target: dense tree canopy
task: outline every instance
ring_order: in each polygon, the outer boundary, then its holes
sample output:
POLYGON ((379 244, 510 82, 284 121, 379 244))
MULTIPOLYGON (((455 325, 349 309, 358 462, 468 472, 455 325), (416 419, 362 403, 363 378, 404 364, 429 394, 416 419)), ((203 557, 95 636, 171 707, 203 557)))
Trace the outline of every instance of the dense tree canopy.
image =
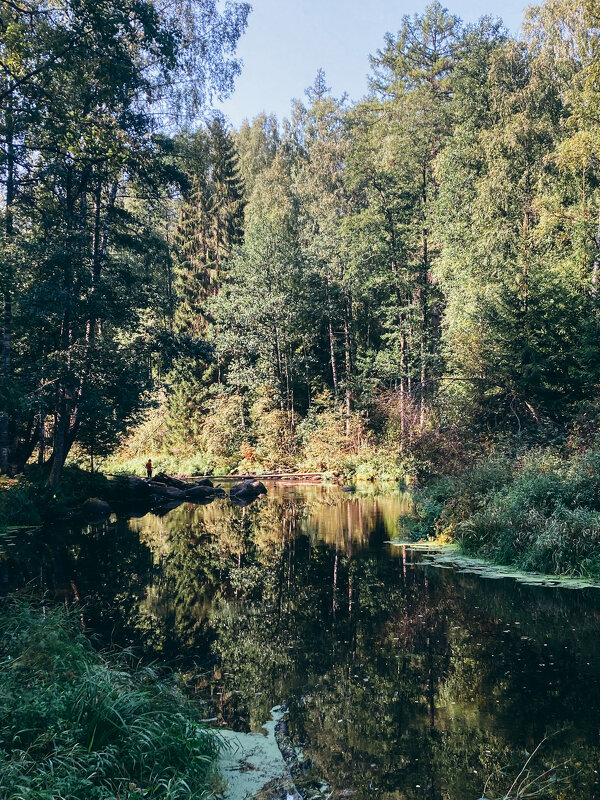
POLYGON ((0 170, 4 191, 0 281, 3 298, 3 323, 0 434, 0 470, 21 469, 38 443, 40 462, 46 460, 45 439, 50 433, 52 481, 56 485, 67 455, 76 441, 93 452, 105 452, 139 404, 149 377, 142 324, 156 287, 155 264, 148 261, 146 247, 161 249, 155 239, 164 233, 147 208, 179 178, 165 157, 169 142, 164 137, 165 117, 196 117, 207 92, 227 93, 239 66, 232 55, 250 8, 246 3, 228 3, 221 13, 216 3, 203 0, 161 4, 136 0, 103 1, 0 3, 0 84, 2 92, 0 170))
POLYGON ((36 451, 56 482, 67 454, 106 454, 141 409, 161 405, 162 446, 181 458, 199 454, 199 470, 303 465, 324 470, 382 452, 388 462, 419 463, 436 451, 447 464, 473 437, 564 435, 577 415, 595 403, 599 376, 600 156, 597 8, 585 0, 558 0, 528 9, 523 39, 510 38, 499 20, 484 18, 468 26, 435 1, 421 15, 405 16, 372 57, 369 95, 356 104, 331 96, 323 69, 283 122, 264 114, 233 131, 219 114, 198 126, 197 111, 210 95, 227 93, 240 67, 233 53, 249 12, 247 4, 204 0, 162 3, 131 1, 0 4, 2 239, 0 274, 4 313, 0 392, 0 470, 21 469, 36 451))

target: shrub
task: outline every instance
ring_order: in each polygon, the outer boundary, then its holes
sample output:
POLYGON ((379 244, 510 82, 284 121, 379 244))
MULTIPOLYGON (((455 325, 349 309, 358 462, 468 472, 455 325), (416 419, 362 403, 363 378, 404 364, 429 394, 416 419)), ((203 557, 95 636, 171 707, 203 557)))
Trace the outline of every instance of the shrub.
POLYGON ((419 494, 411 532, 414 537, 427 538, 453 536, 466 554, 485 557, 501 564, 512 564, 522 569, 554 574, 579 575, 600 577, 600 452, 593 450, 564 457, 549 449, 526 452, 517 460, 489 458, 457 476, 436 480, 419 494))
POLYGON ((352 413, 348 427, 344 410, 338 406, 329 407, 329 398, 326 396, 318 398, 305 419, 299 427, 302 441, 301 470, 330 471, 344 472, 348 466, 352 472, 352 465, 359 453, 369 446, 369 439, 362 417, 357 413, 352 413))
POLYGON ((89 497, 106 498, 108 491, 108 482, 105 476, 98 473, 91 473, 72 465, 65 467, 59 488, 55 493, 49 486, 47 469, 36 466, 28 467, 25 474, 16 479, 0 479, 0 526, 18 526, 37 525, 47 519, 54 519, 67 509, 80 505, 89 497))
POLYGON ((41 519, 39 507, 39 487, 31 481, 23 478, 15 479, 0 478, 0 526, 23 525, 36 525, 40 523, 41 519))

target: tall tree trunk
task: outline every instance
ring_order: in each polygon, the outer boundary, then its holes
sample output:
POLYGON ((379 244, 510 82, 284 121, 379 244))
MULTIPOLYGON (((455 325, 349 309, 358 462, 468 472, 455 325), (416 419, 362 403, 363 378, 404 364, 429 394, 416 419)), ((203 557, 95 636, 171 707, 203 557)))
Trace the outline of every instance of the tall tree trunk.
POLYGON ((279 394, 279 402, 281 411, 285 411, 285 402, 284 397, 285 393, 284 388, 282 366, 281 351, 280 346, 278 325, 274 325, 274 332, 275 359, 277 374, 279 394))
POLYGON ((331 318, 329 318, 328 325, 330 352, 330 359, 332 374, 332 378, 334 390, 334 395, 337 399, 338 391, 338 382, 335 352, 335 340, 331 318))
MULTIPOLYGON (((102 221, 102 178, 98 179, 94 194, 94 224, 92 242, 92 261, 90 298, 93 306, 94 302, 93 297, 97 291, 108 246, 109 235, 119 186, 118 176, 112 183, 106 210, 104 221, 102 221)), ((81 400, 92 366, 93 353, 96 336, 101 334, 102 320, 93 312, 86 322, 86 345, 83 368, 71 402, 71 409, 68 432, 65 441, 65 460, 76 439, 82 422, 81 413, 81 400)), ((85 186, 82 198, 83 204, 85 196, 85 186)))
MULTIPOLYGON (((7 391, 10 377, 11 333, 11 322, 12 312, 10 291, 6 290, 4 294, 3 305, 2 361, 1 375, 2 379, 2 385, 7 391)), ((0 416, 0 472, 7 475, 9 462, 9 442, 10 416, 8 410, 4 409, 0 416)))
POLYGON ((591 281, 594 293, 597 292, 600 274, 600 213, 599 211, 598 224, 595 239, 596 252, 592 269, 592 277, 591 281))
POLYGON ((406 435, 406 337, 403 330, 400 337, 400 368, 401 372, 400 381, 400 451, 403 451, 406 435))
POLYGON ((526 174, 525 187, 526 193, 524 210, 523 215, 522 238, 522 253, 523 263, 522 268, 523 290, 523 311, 526 316, 529 310, 529 242, 530 228, 532 217, 532 204, 530 178, 529 173, 526 174))
POLYGON ((311 395, 311 384, 310 382, 308 365, 307 354, 305 345, 303 344, 304 367, 305 373, 305 381, 307 389, 307 406, 310 411, 312 398, 311 395))
POLYGON ((419 423, 420 431, 424 431, 425 419, 425 389, 427 373, 426 364, 426 344, 428 337, 427 302, 427 288, 429 280, 429 261, 427 215, 428 193, 428 167, 424 164, 423 171, 422 195, 424 222, 422 233, 422 269, 420 278, 421 286, 419 290, 419 297, 421 316, 421 327, 419 347, 420 361, 420 418, 419 423))
POLYGON ((328 281, 326 279, 326 296, 328 320, 329 346, 330 354, 330 359, 332 374, 332 378, 334 391, 334 395, 337 401, 338 389, 338 381, 335 351, 335 340, 332 321, 332 312, 328 281))
POLYGON ((45 458, 45 434, 46 416, 45 405, 43 399, 40 399, 39 406, 39 415, 38 420, 39 430, 38 439, 39 443, 38 458, 38 463, 40 466, 44 464, 45 458))
MULTIPOLYGON (((15 191, 14 124, 9 99, 9 109, 6 114, 7 122, 6 138, 7 142, 7 181, 6 185, 5 250, 11 258, 10 247, 14 234, 13 207, 15 191)), ((7 283, 3 295, 3 316, 1 362, 1 380, 2 386, 7 392, 11 376, 11 340, 12 318, 12 302, 10 286, 10 277, 7 277, 7 283)), ((7 474, 9 467, 10 441, 10 415, 9 410, 5 408, 0 414, 0 470, 1 474, 7 474)))
POLYGON ((351 376, 352 378, 352 351, 351 334, 352 312, 352 301, 348 292, 346 298, 344 324, 344 343, 345 365, 345 404, 346 426, 346 437, 349 438, 350 434, 352 395, 351 376))
POLYGON ((29 460, 38 442, 39 432, 39 427, 36 423, 36 413, 31 411, 29 417, 26 431, 23 437, 21 437, 14 449, 14 461, 16 465, 17 472, 21 472, 26 464, 29 460))
MULTIPOLYGON (((65 298, 65 305, 62 316, 60 338, 62 353, 67 362, 65 372, 70 374, 71 348, 71 340, 73 281, 74 281, 72 260, 73 256, 73 220, 74 204, 72 180, 72 172, 67 175, 66 196, 66 236, 68 244, 67 251, 64 255, 63 276, 63 290, 65 298)), ((64 374, 59 382, 55 421, 55 425, 50 482, 53 489, 57 489, 68 452, 67 445, 67 438, 71 422, 70 403, 71 397, 64 374)))

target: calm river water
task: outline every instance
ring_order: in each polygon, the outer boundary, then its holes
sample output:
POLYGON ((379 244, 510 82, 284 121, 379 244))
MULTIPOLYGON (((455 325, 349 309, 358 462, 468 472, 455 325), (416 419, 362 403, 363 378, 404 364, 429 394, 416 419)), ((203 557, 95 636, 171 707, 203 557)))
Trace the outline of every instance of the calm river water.
POLYGON ((491 579, 428 565, 419 552, 387 543, 398 531, 398 518, 407 508, 407 498, 399 493, 346 495, 336 488, 271 486, 268 497, 242 509, 220 499, 206 506, 183 505, 165 515, 117 519, 79 529, 52 529, 9 548, 0 577, 6 591, 29 582, 70 603, 83 602, 86 624, 105 641, 133 647, 145 656, 183 669, 190 689, 208 703, 207 714, 215 724, 245 731, 260 731, 274 705, 288 703, 290 736, 312 765, 305 778, 307 786, 327 782, 329 797, 448 800, 509 797, 600 798, 600 589, 576 590, 523 585, 510 579, 491 579))

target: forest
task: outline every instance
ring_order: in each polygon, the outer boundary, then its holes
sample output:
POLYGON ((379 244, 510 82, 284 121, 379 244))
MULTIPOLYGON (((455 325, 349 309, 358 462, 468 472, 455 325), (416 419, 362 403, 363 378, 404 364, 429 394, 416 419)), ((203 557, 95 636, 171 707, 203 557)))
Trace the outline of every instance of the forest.
MULTIPOLYGON (((55 497, 66 463, 94 471, 139 473, 148 455, 159 468, 188 474, 261 473, 276 470, 309 470, 353 480, 403 480, 410 485, 476 468, 482 459, 503 459, 504 467, 470 509, 476 511, 485 492, 508 486, 523 470, 557 473, 568 484, 573 459, 596 453, 600 258, 600 111, 599 11, 594 1, 554 0, 527 9, 521 39, 510 36, 500 20, 486 17, 467 25, 435 1, 421 14, 403 17, 370 58, 370 91, 359 103, 332 96, 322 69, 284 120, 263 114, 235 129, 209 105, 230 92, 242 67, 234 52, 251 10, 247 3, 120 0, 45 3, 28 0, 0 4, 2 87, 0 122, 2 345, 0 379, 0 472, 5 476, 29 474, 29 499, 45 484, 55 497)), ((440 522, 425 509, 420 530, 440 533, 440 522)))
POLYGON ((114 0, 48 3, 28 1, 0 5, 2 92, 0 146, 3 326, 0 389, 0 470, 16 474, 37 460, 55 488, 68 459, 95 469, 108 455, 139 470, 146 454, 201 473, 301 468, 364 476, 419 476, 459 467, 489 449, 563 443, 577 431, 589 435, 597 418, 600 239, 599 15, 596 3, 557 0, 527 9, 523 39, 510 37, 500 21, 484 17, 469 26, 434 1, 422 15, 406 16, 370 58, 370 93, 357 104, 331 95, 323 70, 283 121, 264 114, 234 130, 220 114, 205 112, 210 98, 229 92, 239 68, 234 47, 246 24, 249 5, 230 2, 222 13, 215 2, 114 0))

